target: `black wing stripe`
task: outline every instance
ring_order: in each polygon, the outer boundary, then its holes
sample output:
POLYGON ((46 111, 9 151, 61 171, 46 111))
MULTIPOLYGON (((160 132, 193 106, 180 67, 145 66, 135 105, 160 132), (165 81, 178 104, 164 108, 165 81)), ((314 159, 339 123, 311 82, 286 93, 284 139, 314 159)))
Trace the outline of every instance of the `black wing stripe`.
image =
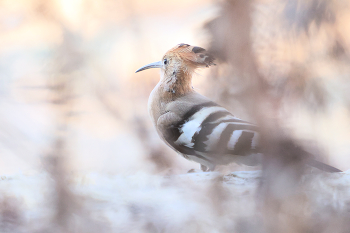
MULTIPOLYGON (((204 149, 206 148, 204 147, 195 147, 194 149, 199 152, 218 154, 236 154, 237 156, 237 151, 244 154, 240 154, 238 155, 243 155, 250 152, 256 151, 259 149, 257 148, 253 149, 252 147, 251 149, 252 140, 254 136, 254 132, 248 132, 244 130, 255 131, 256 131, 258 127, 251 125, 245 125, 235 124, 231 123, 233 124, 228 124, 221 134, 217 146, 216 144, 216 148, 209 151, 204 149), (240 137, 237 141, 233 149, 233 150, 228 148, 228 143, 231 139, 233 132, 237 130, 241 130, 243 131, 240 137), (243 146, 237 146, 237 144, 239 145, 243 145, 244 140, 243 139, 247 136, 241 136, 247 134, 245 133, 252 134, 250 141, 250 145, 246 152, 245 150, 239 149, 243 146)), ((218 125, 222 123, 222 122, 215 124, 211 124, 207 127, 214 128, 210 131, 213 131, 218 125)), ((243 147, 246 148, 248 147, 243 147)))
POLYGON ((182 118, 182 120, 173 125, 168 129, 166 133, 165 138, 170 144, 175 142, 180 137, 181 133, 180 129, 192 116, 203 108, 206 107, 219 106, 215 103, 210 101, 211 102, 206 102, 202 104, 196 105, 193 107, 187 112, 186 112, 182 118))
POLYGON ((206 145, 204 142, 208 140, 208 136, 212 133, 213 129, 218 125, 214 124, 211 124, 211 122, 216 121, 230 114, 229 112, 225 111, 219 111, 209 115, 202 123, 201 126, 202 127, 201 130, 192 137, 192 141, 194 144, 194 148, 196 151, 205 152, 205 149, 206 145))
POLYGON ((205 107, 209 107, 220 106, 213 102, 209 101, 204 103, 193 106, 190 110, 185 113, 180 121, 174 124, 165 131, 164 137, 167 142, 176 150, 182 154, 195 156, 203 160, 211 162, 209 159, 197 153, 199 152, 208 153, 224 154, 223 153, 239 155, 243 155, 251 151, 252 151, 252 140, 254 136, 254 132, 246 132, 244 130, 253 131, 257 131, 258 127, 249 123, 249 122, 234 118, 232 119, 221 120, 219 119, 231 114, 226 111, 220 111, 212 113, 201 123, 201 130, 192 137, 192 141, 194 144, 194 148, 190 148, 183 145, 177 145, 175 143, 181 135, 181 127, 195 114, 205 107), (204 142, 207 141, 210 135, 217 126, 222 123, 229 123, 221 134, 216 149, 209 151, 204 150, 206 146, 204 142), (228 148, 228 143, 230 140, 232 135, 235 130, 243 130, 243 131, 236 143, 233 150, 228 148), (246 124, 239 124, 244 123, 246 124))
POLYGON ((210 101, 211 102, 207 102, 197 105, 193 106, 188 112, 186 112, 182 118, 182 120, 171 126, 164 133, 164 137, 165 139, 174 149, 183 154, 196 156, 201 159, 208 161, 211 161, 209 160, 203 156, 196 153, 196 152, 197 151, 192 148, 187 147, 183 145, 179 145, 175 144, 175 141, 180 137, 181 133, 181 128, 192 116, 203 108, 207 107, 218 106, 220 106, 215 103, 210 101))
POLYGON ((227 146, 232 134, 235 129, 235 125, 234 124, 230 124, 226 126, 226 127, 222 132, 220 136, 220 138, 217 145, 217 153, 223 154, 228 150, 227 146))
POLYGON ((235 145, 233 151, 232 149, 232 154, 237 155, 244 155, 248 153, 252 150, 252 140, 254 136, 254 132, 251 132, 243 131, 241 135, 237 141, 235 145))
POLYGON ((232 118, 233 119, 229 119, 223 120, 217 123, 225 123, 223 122, 231 123, 229 122, 236 123, 244 123, 249 124, 253 126, 253 124, 249 122, 243 120, 232 118))
MULTIPOLYGON (((240 130, 257 131, 258 129, 258 127, 254 125, 248 124, 234 124, 234 123, 233 121, 232 124, 227 125, 233 127, 232 129, 232 133, 235 130, 240 130)), ((213 124, 212 125, 216 127, 217 126, 221 124, 222 123, 230 123, 232 122, 228 121, 224 120, 225 121, 221 121, 217 123, 213 124)))
POLYGON ((217 104, 211 101, 210 102, 206 102, 198 105, 196 105, 193 107, 187 112, 183 116, 181 121, 177 123, 177 126, 181 126, 188 121, 188 119, 203 108, 205 107, 209 107, 218 106, 217 104))

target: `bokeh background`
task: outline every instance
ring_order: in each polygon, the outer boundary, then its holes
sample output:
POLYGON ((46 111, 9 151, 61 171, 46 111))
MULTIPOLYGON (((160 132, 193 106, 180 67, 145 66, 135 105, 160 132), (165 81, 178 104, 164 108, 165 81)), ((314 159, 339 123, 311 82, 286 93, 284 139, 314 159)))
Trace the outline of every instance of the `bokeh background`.
MULTIPOLYGON (((161 176, 184 174, 191 169, 198 169, 199 165, 184 159, 166 146, 157 136, 148 116, 147 101, 149 94, 159 80, 159 71, 155 69, 134 73, 141 66, 160 60, 166 51, 180 43, 187 43, 205 48, 214 54, 217 66, 197 71, 192 81, 195 90, 221 104, 238 117, 257 123, 268 140, 264 142, 267 149, 281 136, 313 153, 322 161, 343 170, 348 170, 350 166, 350 2, 346 0, 229 0, 225 1, 207 0, 146 1, 138 0, 0 0, 0 176, 7 177, 37 176, 46 173, 55 181, 53 186, 58 193, 56 218, 59 226, 67 222, 65 218, 74 199, 67 185, 72 177, 88 174, 101 174, 131 176, 142 174, 161 176)), ((11 204, 4 197, 1 205, 19 216, 21 205, 11 204)), ((229 171, 262 169, 234 165, 229 167, 229 171)), ((79 228, 63 227, 61 232, 88 232, 79 228)), ((27 232, 20 230, 9 227, 8 232, 27 232)), ((46 228, 36 227, 34 232, 45 232, 46 228)), ((144 231, 158 232, 151 227, 144 231)), ((24 183, 19 183, 11 187, 21 187, 24 183)), ((17 193, 26 192, 18 188, 17 193)), ((267 188, 267 193, 274 192, 267 188)))
MULTIPOLYGON (((1 1, 1 122, 1 174, 10 174, 44 169, 43 160, 55 146, 57 140, 64 140, 65 159, 70 171, 99 171, 123 173, 134 173, 138 171, 156 172, 152 156, 164 156, 151 154, 162 152, 169 162, 179 163, 177 167, 188 168, 193 165, 182 161, 161 142, 150 124, 147 109, 148 95, 160 78, 156 70, 135 75, 135 70, 141 66, 160 59, 167 50, 181 42, 201 45, 205 46, 209 39, 208 34, 203 28, 203 24, 214 17, 218 10, 217 4, 209 1, 76 1, 12 1, 1 1)), ((196 82, 206 83, 197 77, 196 82)), ((207 85, 202 85, 203 90, 207 85)))

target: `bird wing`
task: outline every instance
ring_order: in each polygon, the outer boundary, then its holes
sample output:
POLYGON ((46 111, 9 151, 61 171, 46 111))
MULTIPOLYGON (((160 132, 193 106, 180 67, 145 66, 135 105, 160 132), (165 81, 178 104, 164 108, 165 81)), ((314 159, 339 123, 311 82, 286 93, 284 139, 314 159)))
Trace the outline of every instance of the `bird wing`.
POLYGON ((213 102, 201 99, 199 104, 193 104, 193 98, 191 101, 192 105, 186 107, 186 101, 182 102, 179 100, 177 104, 169 108, 167 113, 158 120, 158 128, 165 141, 176 150, 183 154, 192 155, 209 160, 213 159, 213 154, 216 157, 223 154, 242 155, 250 154, 257 149, 258 129, 255 125, 235 117, 224 108, 213 102), (179 111, 180 106, 184 106, 184 108, 179 111))

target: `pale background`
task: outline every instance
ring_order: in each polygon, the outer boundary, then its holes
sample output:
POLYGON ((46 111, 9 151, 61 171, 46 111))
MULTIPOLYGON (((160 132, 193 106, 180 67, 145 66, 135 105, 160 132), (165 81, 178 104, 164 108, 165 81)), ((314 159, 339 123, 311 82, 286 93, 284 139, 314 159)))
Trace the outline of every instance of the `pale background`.
MULTIPOLYGON (((8 0, 0 2, 0 151, 0 174, 32 173, 45 169, 44 157, 50 156, 56 138, 60 133, 60 127, 67 127, 63 137, 65 142, 64 155, 68 171, 85 172, 102 172, 132 174, 139 171, 146 172, 170 172, 183 173, 192 168, 198 168, 197 164, 185 160, 169 149, 159 139, 149 120, 147 110, 147 99, 150 92, 159 80, 159 70, 150 70, 135 74, 136 69, 146 64, 160 60, 166 51, 179 43, 187 43, 207 48, 211 39, 203 25, 214 18, 219 12, 220 2, 203 0, 179 1, 141 1, 53 0, 49 1, 29 0, 8 0), (157 165, 157 161, 166 158, 165 165, 157 165), (62 104, 59 100, 63 95, 67 101, 62 104)), ((309 112, 303 105, 295 111, 285 123, 295 137, 314 143, 319 143, 326 156, 326 162, 345 170, 350 168, 350 118, 348 104, 349 82, 341 82, 349 77, 335 76, 337 72, 324 61, 312 65, 324 76, 319 75, 321 82, 327 82, 327 88, 332 97, 330 101, 332 107, 324 114, 309 112)), ((265 52, 259 49, 262 63, 267 61, 276 63, 288 60, 292 56, 295 61, 302 62, 305 58, 304 45, 296 43, 293 48, 285 48, 281 42, 274 45, 280 53, 265 52)), ((193 80, 196 90, 220 102, 220 100, 211 87, 214 81, 208 78, 211 74, 207 69, 198 71, 193 80)), ((350 38, 349 19, 349 11, 345 9, 339 13, 338 25, 342 38, 350 38)), ((274 27, 268 19, 266 9, 261 8, 263 19, 258 26, 260 30, 265 25, 266 30, 273 33, 274 27)), ((237 116, 249 119, 240 108, 236 110, 226 106, 237 116)), ((262 4, 267 4, 279 1, 256 1, 262 4)), ((322 44, 322 35, 317 43, 322 44)), ((344 40, 347 46, 349 40, 344 40)))

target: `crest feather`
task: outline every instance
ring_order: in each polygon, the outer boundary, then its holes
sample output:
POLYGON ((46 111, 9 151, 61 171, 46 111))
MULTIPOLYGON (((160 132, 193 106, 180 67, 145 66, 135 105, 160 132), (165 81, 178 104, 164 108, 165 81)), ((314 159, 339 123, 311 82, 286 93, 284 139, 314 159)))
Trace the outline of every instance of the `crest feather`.
POLYGON ((193 46, 186 44, 182 43, 169 50, 169 52, 170 52, 178 54, 181 58, 192 63, 196 66, 201 67, 203 66, 208 67, 215 64, 214 62, 215 58, 203 48, 197 46, 193 46))

